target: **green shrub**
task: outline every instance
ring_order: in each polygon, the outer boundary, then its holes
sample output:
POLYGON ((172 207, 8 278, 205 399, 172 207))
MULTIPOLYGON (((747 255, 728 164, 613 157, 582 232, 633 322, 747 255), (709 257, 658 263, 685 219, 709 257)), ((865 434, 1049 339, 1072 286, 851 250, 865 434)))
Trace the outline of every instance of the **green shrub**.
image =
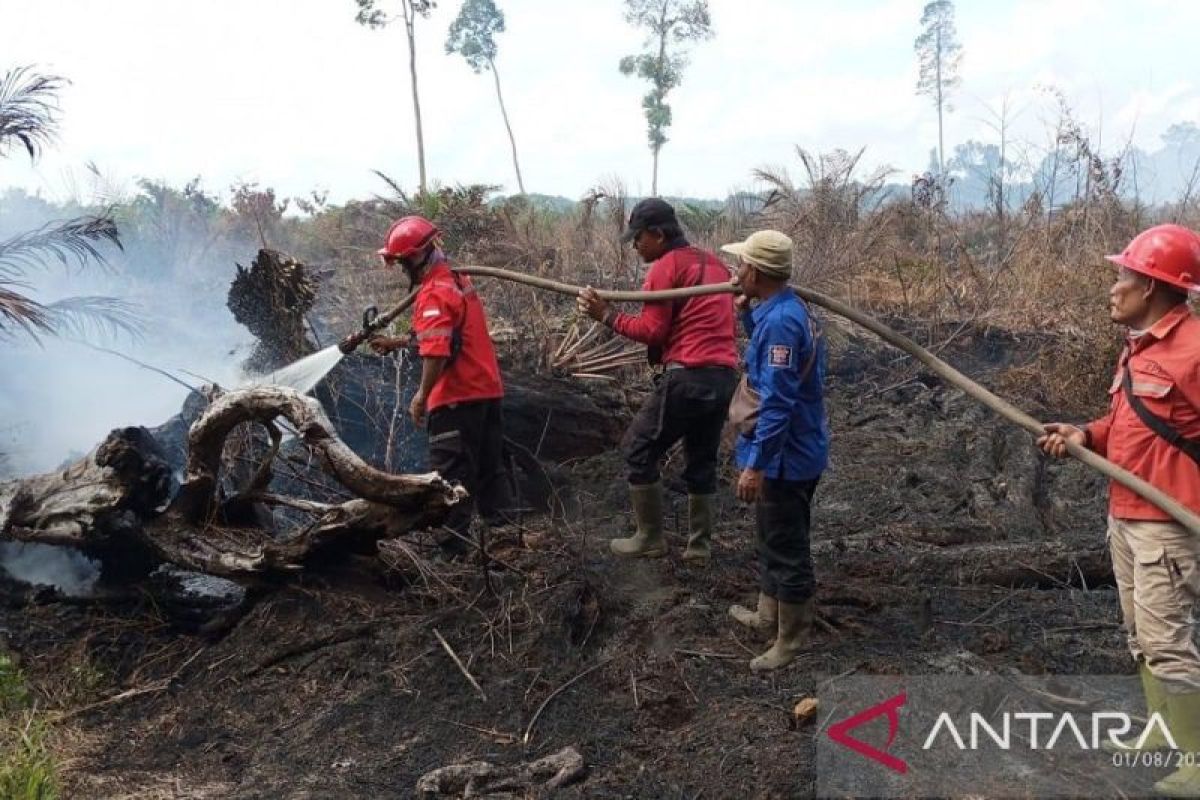
POLYGON ((5 717, 25 708, 28 704, 28 695, 23 676, 18 668, 6 654, 0 652, 0 717, 5 717))
POLYGON ((55 800, 59 795, 55 763, 45 743, 46 728, 30 705, 30 698, 21 672, 7 655, 0 653, 0 800, 55 800))

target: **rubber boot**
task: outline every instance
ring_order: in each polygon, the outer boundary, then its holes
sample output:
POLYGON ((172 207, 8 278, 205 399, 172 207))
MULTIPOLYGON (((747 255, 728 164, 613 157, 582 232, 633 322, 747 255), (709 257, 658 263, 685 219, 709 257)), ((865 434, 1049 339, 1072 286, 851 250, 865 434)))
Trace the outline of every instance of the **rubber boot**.
POLYGON ((759 592, 757 610, 740 605, 730 606, 729 613, 738 623, 755 630, 762 631, 776 631, 778 624, 778 602, 773 598, 761 592, 759 592))
POLYGON ((1154 785, 1154 790, 1163 796, 1177 798, 1200 798, 1200 691, 1183 694, 1166 693, 1167 717, 1170 729, 1180 752, 1184 754, 1185 764, 1179 769, 1154 785))
POLYGON ((777 669, 791 663, 808 642, 815 621, 815 600, 810 598, 804 602, 798 604, 779 601, 778 606, 778 631, 776 639, 770 649, 750 662, 751 671, 757 672, 777 669))
POLYGON ((667 549, 663 534, 663 488, 661 482, 648 485, 630 485, 631 503, 638 531, 632 537, 610 540, 610 549, 617 556, 632 558, 643 557, 648 558, 665 556, 667 549))
MULTIPOLYGON (((1144 661, 1139 661, 1139 672, 1147 708, 1147 719, 1157 712, 1165 720, 1167 715, 1166 694, 1162 686, 1153 675, 1144 661)), ((1101 749, 1108 753, 1135 752, 1151 752, 1169 748, 1169 743, 1161 732, 1160 728, 1155 726, 1141 748, 1137 747, 1138 735, 1122 740, 1119 746, 1109 738, 1102 743, 1101 749)))
POLYGON ((705 566, 711 558, 711 540, 715 524, 715 495, 708 495, 689 495, 689 536, 686 548, 681 558, 685 561, 696 566, 705 566))

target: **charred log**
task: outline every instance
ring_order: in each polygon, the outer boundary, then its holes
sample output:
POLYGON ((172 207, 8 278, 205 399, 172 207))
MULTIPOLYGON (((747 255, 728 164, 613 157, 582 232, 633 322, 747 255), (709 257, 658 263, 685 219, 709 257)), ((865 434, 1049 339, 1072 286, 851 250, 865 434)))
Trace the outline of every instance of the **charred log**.
POLYGON ((554 754, 520 765, 499 765, 484 761, 476 761, 442 767, 425 774, 417 781, 417 796, 429 798, 443 796, 468 797, 505 797, 516 798, 545 795, 579 780, 586 774, 586 766, 582 755, 575 747, 567 747, 554 754))
POLYGON ((69 546, 91 553, 103 551, 118 538, 138 535, 142 521, 161 513, 171 499, 174 487, 172 471, 157 443, 146 429, 130 427, 114 430, 103 443, 82 459, 59 471, 0 484, 0 538, 69 546))
MULTIPOLYGON (((61 471, 0 484, 0 538, 73 547, 103 559, 129 559, 140 549, 156 560, 211 574, 226 575, 299 568, 312 553, 337 539, 372 540, 400 535, 416 527, 436 523, 464 493, 435 474, 397 476, 368 466, 339 439, 318 403, 287 388, 254 388, 217 397, 189 429, 185 478, 177 493, 171 467, 152 435, 142 427, 116 430, 93 453, 61 471), (355 497, 342 503, 327 503, 270 493, 271 459, 264 460, 242 492, 227 500, 221 488, 222 458, 228 436, 242 424, 257 423, 272 429, 277 418, 284 418, 327 475, 355 497), (275 536, 264 529, 231 525, 226 510, 229 503, 288 507, 304 519, 285 535, 275 536)), ((283 436, 276 435, 272 456, 283 436)))
MULTIPOLYGON (((210 521, 216 516, 218 502, 217 491, 222 451, 226 440, 235 427, 250 421, 270 426, 280 416, 289 422, 299 438, 323 459, 325 469, 356 496, 370 502, 402 510, 436 507, 447 508, 457 500, 457 491, 435 474, 415 475, 395 475, 370 466, 340 440, 318 401, 283 387, 258 387, 229 393, 217 399, 191 428, 186 473, 180 492, 172 508, 191 524, 210 521)), ((270 479, 268 459, 263 464, 249 489, 251 493, 263 492, 270 479)), ((274 451, 278 451, 279 437, 274 436, 274 451)))
POLYGON ((559 464, 608 452, 619 443, 628 422, 632 417, 630 400, 622 389, 605 384, 589 384, 571 379, 548 376, 518 375, 506 381, 504 407, 506 436, 540 459, 559 464))
POLYGON ((190 430, 188 460, 182 486, 168 514, 150 528, 156 548, 170 554, 170 561, 217 575, 295 568, 313 551, 338 538, 385 539, 437 521, 464 494, 461 488, 453 487, 434 473, 421 475, 396 475, 371 467, 340 440, 318 402, 287 388, 260 387, 230 393, 217 399, 190 430), (325 472, 356 497, 336 505, 268 493, 271 465, 281 437, 273 433, 273 446, 248 488, 226 503, 240 504, 250 502, 288 507, 307 514, 312 520, 281 538, 270 537, 257 529, 230 526, 220 490, 221 458, 228 436, 240 425, 253 421, 272 429, 277 418, 285 419, 300 441, 319 458, 325 472))

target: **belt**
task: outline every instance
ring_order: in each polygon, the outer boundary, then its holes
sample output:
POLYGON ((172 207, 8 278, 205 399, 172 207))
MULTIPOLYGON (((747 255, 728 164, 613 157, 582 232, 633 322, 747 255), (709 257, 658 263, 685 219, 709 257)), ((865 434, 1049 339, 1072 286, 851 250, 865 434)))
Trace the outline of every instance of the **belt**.
POLYGON ((664 365, 665 370, 670 371, 684 369, 718 369, 734 371, 734 368, 723 365, 706 364, 690 366, 677 362, 669 362, 664 365))

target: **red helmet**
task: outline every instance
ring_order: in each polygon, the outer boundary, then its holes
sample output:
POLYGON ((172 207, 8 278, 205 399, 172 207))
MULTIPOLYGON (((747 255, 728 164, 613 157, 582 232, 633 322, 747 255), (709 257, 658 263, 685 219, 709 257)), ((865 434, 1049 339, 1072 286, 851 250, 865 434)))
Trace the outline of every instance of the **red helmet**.
POLYGON ((419 252, 434 240, 440 233, 439 229, 427 219, 419 216, 408 216, 396 220, 390 227, 386 237, 385 246, 377 251, 380 256, 386 259, 403 259, 419 252))
POLYGON ((1200 235, 1187 228, 1172 224, 1163 224, 1151 228, 1137 235, 1120 255, 1106 255, 1106 259, 1128 269, 1185 290, 1200 291, 1200 235))

